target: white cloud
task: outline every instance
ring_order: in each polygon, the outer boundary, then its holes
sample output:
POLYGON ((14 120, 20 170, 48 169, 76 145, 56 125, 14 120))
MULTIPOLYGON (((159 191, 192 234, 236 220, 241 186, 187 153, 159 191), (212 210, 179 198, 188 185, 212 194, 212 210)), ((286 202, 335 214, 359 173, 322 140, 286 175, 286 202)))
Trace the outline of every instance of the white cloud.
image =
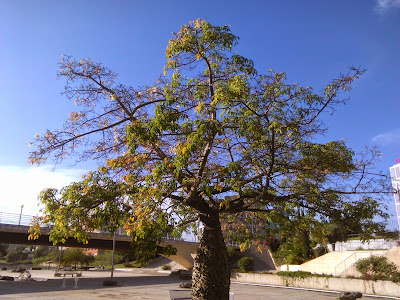
POLYGON ((400 144, 400 128, 397 128, 397 129, 384 133, 378 135, 372 138, 372 142, 378 144, 382 146, 386 146, 394 144, 400 144))
POLYGON ((59 189, 73 182, 81 180, 83 174, 87 173, 87 170, 79 169, 61 169, 53 171, 51 166, 29 167, 0 166, 0 190, 1 194, 0 211, 11 213, 19 213, 21 205, 24 205, 23 214, 30 215, 36 215, 39 211, 37 196, 43 188, 55 188, 59 189))
POLYGON ((377 0, 377 3, 375 7, 375 11, 379 14, 382 15, 386 13, 389 9, 397 7, 400 7, 400 0, 377 0))

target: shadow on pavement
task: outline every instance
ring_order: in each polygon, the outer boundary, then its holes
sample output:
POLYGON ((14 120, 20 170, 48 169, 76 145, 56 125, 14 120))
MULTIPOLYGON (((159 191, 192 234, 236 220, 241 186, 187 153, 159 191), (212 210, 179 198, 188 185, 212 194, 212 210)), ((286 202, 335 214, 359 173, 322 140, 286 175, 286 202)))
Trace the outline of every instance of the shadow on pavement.
MULTIPOLYGON (((154 285, 164 285, 182 282, 182 280, 175 276, 136 276, 132 277, 113 277, 118 283, 116 287, 103 286, 103 281, 111 279, 108 277, 89 278, 79 277, 78 283, 78 289, 94 289, 98 290, 103 289, 118 289, 118 287, 134 287, 154 285)), ((49 279, 45 281, 28 281, 24 282, 20 281, 0 281, 0 295, 20 294, 29 293, 38 293, 60 291, 72 290, 75 284, 75 278, 67 277, 65 282, 66 288, 62 288, 63 279, 49 279)))

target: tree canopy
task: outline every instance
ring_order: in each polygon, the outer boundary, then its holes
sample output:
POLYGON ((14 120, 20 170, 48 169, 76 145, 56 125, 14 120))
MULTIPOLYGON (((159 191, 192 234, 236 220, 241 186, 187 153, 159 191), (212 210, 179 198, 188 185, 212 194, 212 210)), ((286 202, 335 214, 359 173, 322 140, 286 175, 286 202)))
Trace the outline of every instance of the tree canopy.
POLYGON ((232 51, 239 39, 233 34, 228 26, 214 26, 201 19, 183 26, 167 44, 165 72, 154 84, 142 87, 126 86, 118 83, 116 73, 89 59, 76 60, 65 55, 60 62, 59 77, 66 79, 65 93, 80 109, 72 113, 63 128, 37 135, 30 158, 31 163, 43 163, 49 158, 57 162, 72 155, 78 160, 97 159, 100 163, 99 169, 91 173, 81 182, 73 184, 59 191, 49 189, 42 192, 39 199, 46 205, 43 216, 37 219, 36 230, 42 223, 55 223, 52 235, 53 241, 60 241, 73 231, 80 240, 87 238, 83 232, 111 223, 124 226, 137 244, 154 244, 162 238, 162 232, 179 233, 200 219, 204 227, 194 269, 193 298, 198 299, 227 299, 229 288, 229 271, 221 228, 221 222, 226 230, 247 229, 248 220, 257 220, 257 234, 244 230, 241 236, 243 244, 258 240, 292 218, 299 216, 320 222, 341 221, 350 226, 359 226, 368 233, 383 227, 373 220, 375 216, 386 217, 379 200, 386 187, 385 177, 373 168, 379 154, 375 149, 367 149, 357 155, 342 141, 318 142, 326 130, 321 117, 326 112, 333 112, 337 105, 346 102, 344 95, 364 72, 362 68, 353 67, 329 82, 322 92, 316 92, 310 87, 287 83, 286 74, 270 70, 259 74, 252 61, 232 51))

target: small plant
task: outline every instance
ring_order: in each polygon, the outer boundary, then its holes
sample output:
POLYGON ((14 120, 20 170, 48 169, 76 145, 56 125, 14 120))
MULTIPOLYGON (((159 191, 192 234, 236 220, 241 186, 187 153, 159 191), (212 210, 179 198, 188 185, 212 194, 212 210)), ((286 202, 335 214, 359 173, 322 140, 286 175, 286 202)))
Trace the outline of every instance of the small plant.
POLYGON ((162 265, 161 269, 162 267, 162 270, 171 270, 171 266, 167 264, 163 264, 165 265, 162 265))
POLYGON ((238 266, 241 272, 246 272, 253 271, 254 269, 254 259, 249 257, 244 257, 238 260, 238 266))
POLYGON ((382 256, 370 256, 370 257, 363 259, 358 260, 356 264, 357 270, 361 273, 364 280, 390 280, 396 282, 400 281, 400 274, 397 270, 397 266, 393 263, 389 261, 386 257, 382 256))

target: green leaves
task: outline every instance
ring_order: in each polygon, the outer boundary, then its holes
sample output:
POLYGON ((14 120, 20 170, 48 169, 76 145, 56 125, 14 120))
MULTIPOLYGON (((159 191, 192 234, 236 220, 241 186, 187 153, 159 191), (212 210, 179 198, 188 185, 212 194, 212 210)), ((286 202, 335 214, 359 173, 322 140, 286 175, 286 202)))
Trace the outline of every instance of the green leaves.
POLYGON ((123 225, 132 235, 134 243, 145 251, 156 251, 164 232, 179 234, 201 216, 206 221, 209 216, 227 218, 227 231, 239 231, 238 240, 245 248, 255 239, 259 245, 271 236, 294 232, 289 223, 294 221, 305 242, 305 232, 319 226, 315 220, 355 220, 347 225, 355 230, 381 227, 372 218, 377 215, 386 218, 376 199, 358 195, 379 195, 386 192, 385 184, 373 169, 378 153, 373 149, 357 156, 342 140, 319 144, 320 136, 326 132, 322 117, 324 112, 333 112, 337 106, 346 101, 340 96, 351 89, 351 84, 365 72, 361 68, 353 68, 328 83, 321 93, 295 83, 288 83, 286 73, 270 70, 264 74, 256 71, 253 61, 233 51, 240 38, 232 34, 229 26, 213 26, 209 22, 199 19, 181 27, 167 45, 164 73, 154 84, 135 88, 116 83, 116 73, 88 59, 79 61, 69 57, 63 58, 59 75, 66 79, 65 95, 81 109, 71 113, 64 128, 38 135, 30 159, 31 163, 40 163, 50 156, 59 161, 66 157, 79 154, 77 160, 93 159, 106 164, 80 182, 71 184, 59 191, 49 189, 42 192, 39 198, 45 206, 45 211, 32 228, 32 237, 36 238, 42 224, 54 224, 53 241, 63 241, 71 233, 84 242, 87 238, 85 232, 107 226, 111 231, 123 225), (258 224, 250 230, 246 225, 258 224))

